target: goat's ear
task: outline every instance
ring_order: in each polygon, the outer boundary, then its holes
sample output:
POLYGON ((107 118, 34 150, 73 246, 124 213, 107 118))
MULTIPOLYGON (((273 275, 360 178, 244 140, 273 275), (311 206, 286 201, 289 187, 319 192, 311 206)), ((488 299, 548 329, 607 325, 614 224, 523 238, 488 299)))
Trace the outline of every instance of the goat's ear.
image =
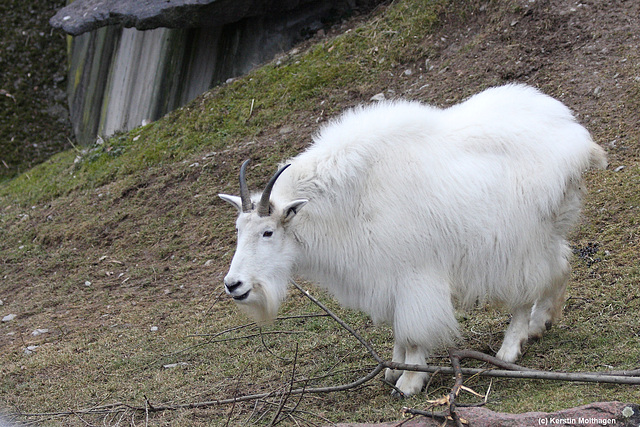
POLYGON ((224 194, 218 194, 219 197, 223 200, 229 203, 235 207, 241 214, 242 210, 242 202, 240 197, 224 194))
POLYGON ((295 200, 289 203, 284 207, 283 214, 283 221, 286 222, 292 219, 299 211, 302 207, 308 203, 308 199, 298 199, 300 200, 295 200))

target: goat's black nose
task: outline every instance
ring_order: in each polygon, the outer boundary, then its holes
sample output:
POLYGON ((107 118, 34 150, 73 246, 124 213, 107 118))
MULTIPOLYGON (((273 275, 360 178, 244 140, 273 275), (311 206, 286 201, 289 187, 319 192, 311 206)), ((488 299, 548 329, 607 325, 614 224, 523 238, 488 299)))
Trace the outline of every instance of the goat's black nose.
POLYGON ((225 283, 226 288, 229 293, 233 292, 233 291, 241 286, 242 286, 243 282, 241 281, 237 281, 235 282, 229 283, 225 283))

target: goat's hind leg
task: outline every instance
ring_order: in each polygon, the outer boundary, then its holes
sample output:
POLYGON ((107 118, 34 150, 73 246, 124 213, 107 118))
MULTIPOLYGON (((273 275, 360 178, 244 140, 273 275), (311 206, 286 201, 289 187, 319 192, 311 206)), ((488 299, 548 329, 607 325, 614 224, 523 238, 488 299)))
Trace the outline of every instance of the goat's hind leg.
POLYGON ((569 277, 569 270, 568 265, 564 270, 552 283, 552 284, 536 302, 532 309, 531 317, 529 325, 529 340, 535 340, 541 338, 542 334, 551 327, 553 323, 561 316, 562 310, 565 300, 565 295, 569 277))
POLYGON ((532 304, 524 304, 513 309, 511 322, 505 333, 503 343, 496 357, 507 362, 515 362, 522 352, 522 348, 528 339, 529 331, 529 325, 532 307, 532 304))
MULTIPOLYGON (((406 354, 405 347, 396 342, 394 345, 392 361, 398 363, 405 363, 405 356, 406 354)), ((395 385, 397 381, 403 373, 403 370, 391 369, 387 368, 385 372, 385 380, 390 383, 395 385)))

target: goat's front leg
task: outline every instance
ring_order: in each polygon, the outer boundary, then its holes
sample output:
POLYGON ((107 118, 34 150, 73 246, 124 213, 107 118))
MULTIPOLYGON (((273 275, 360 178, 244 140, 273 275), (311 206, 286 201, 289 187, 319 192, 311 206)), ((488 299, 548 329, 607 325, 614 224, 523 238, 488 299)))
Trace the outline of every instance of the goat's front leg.
MULTIPOLYGON (((425 372, 411 371, 403 371, 402 373, 396 382, 396 388, 401 392, 404 397, 408 397, 416 394, 420 392, 427 382, 429 374, 425 372)), ((405 359, 404 363, 414 365, 424 365, 426 360, 427 353, 419 347, 414 345, 409 345, 405 347, 405 359)))

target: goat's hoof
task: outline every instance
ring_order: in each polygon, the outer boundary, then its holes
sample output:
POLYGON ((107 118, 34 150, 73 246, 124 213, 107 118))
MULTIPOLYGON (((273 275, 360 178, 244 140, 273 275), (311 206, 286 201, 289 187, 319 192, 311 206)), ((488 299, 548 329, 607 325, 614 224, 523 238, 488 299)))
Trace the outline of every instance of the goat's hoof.
POLYGON ((387 368, 385 372, 384 378, 388 383, 395 384, 403 373, 403 371, 399 370, 395 370, 387 368))
POLYGON ((530 335, 528 338, 528 342, 532 343, 537 341, 541 339, 542 338, 542 334, 533 334, 535 335, 530 335))
POLYGON ((511 363, 515 362, 518 358, 520 356, 521 352, 520 348, 501 348, 499 352, 496 354, 496 358, 500 359, 506 362, 511 363))
POLYGON ((393 391, 392 389, 391 396, 394 398, 399 399, 403 399, 406 397, 404 393, 398 389, 394 389, 393 391))
POLYGON ((409 397, 418 394, 422 389, 426 383, 428 378, 428 374, 419 372, 406 372, 400 377, 396 383, 396 387, 394 391, 398 395, 392 394, 397 397, 409 397))
POLYGON ((529 342, 534 342, 542 338, 543 334, 551 328, 553 324, 551 320, 545 320, 544 324, 538 323, 535 325, 530 325, 528 339, 529 342))

